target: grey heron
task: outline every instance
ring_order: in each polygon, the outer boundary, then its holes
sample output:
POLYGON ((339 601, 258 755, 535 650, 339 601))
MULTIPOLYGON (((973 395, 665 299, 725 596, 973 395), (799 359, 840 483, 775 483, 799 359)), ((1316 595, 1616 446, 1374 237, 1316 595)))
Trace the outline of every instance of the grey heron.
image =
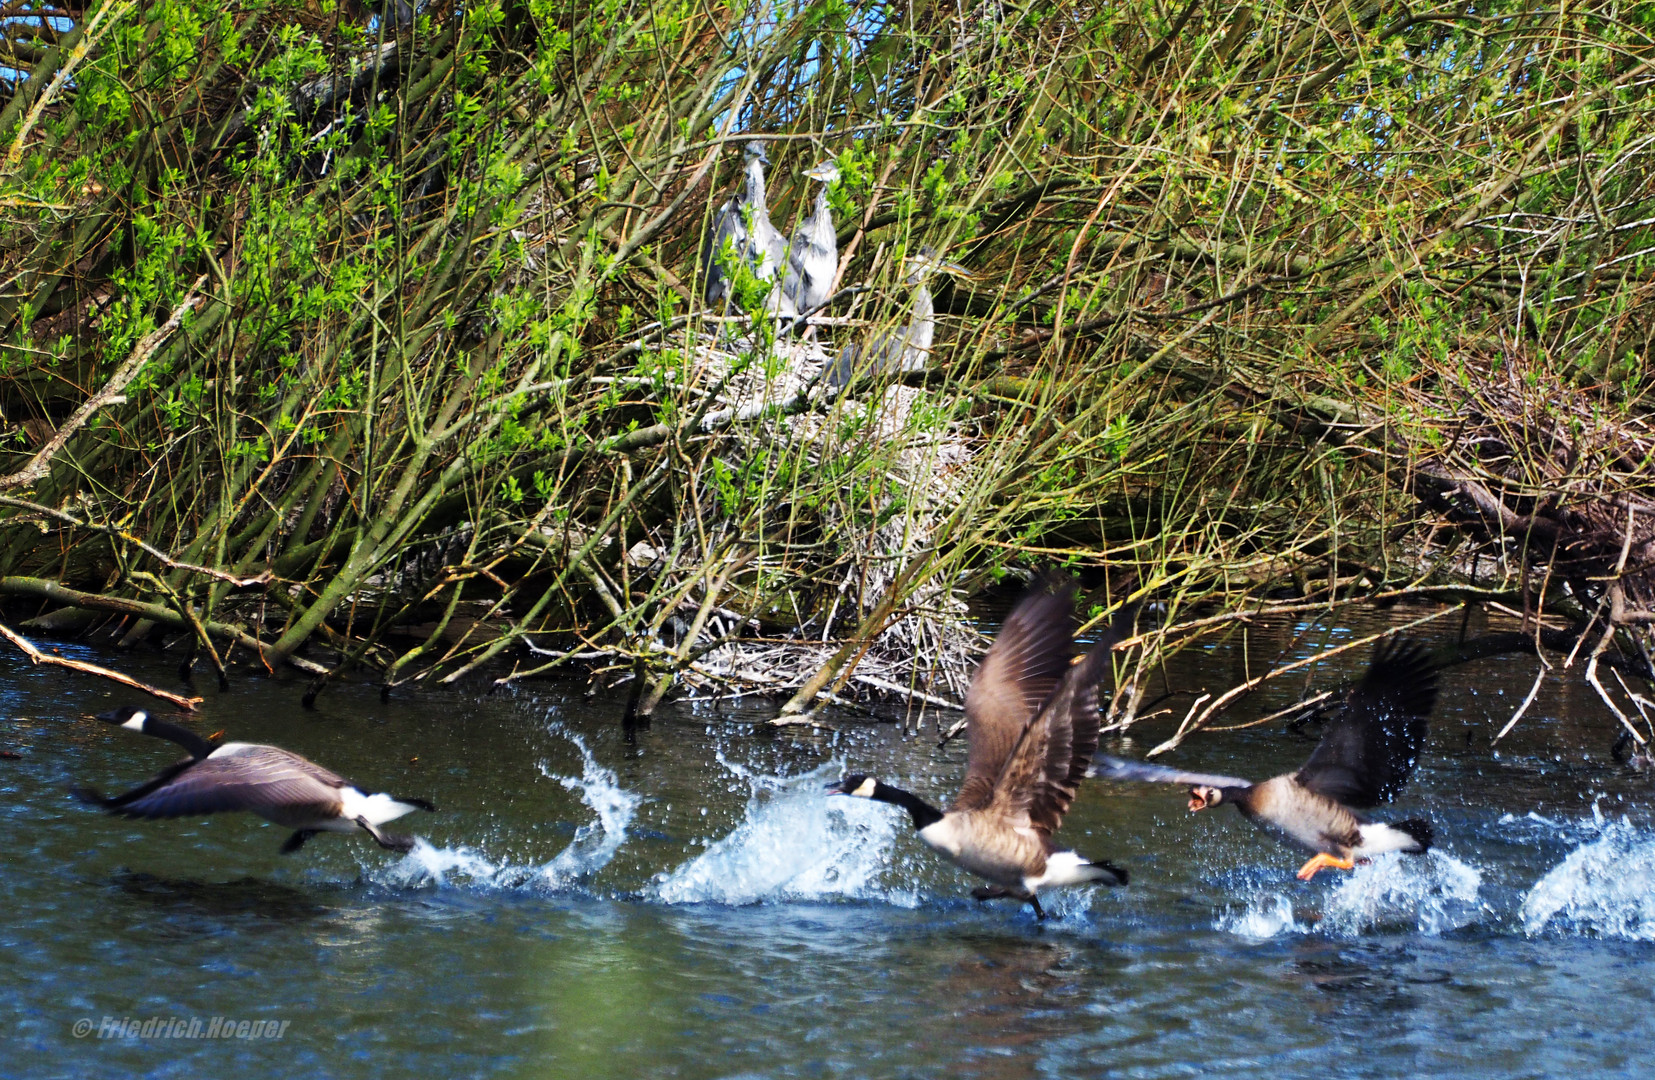
POLYGON ((738 258, 746 262, 759 280, 777 282, 766 305, 774 314, 795 315, 791 302, 782 293, 777 275, 786 265, 786 240, 770 221, 766 203, 764 167, 769 161, 762 142, 755 140, 747 143, 744 149, 744 184, 742 192, 726 201, 715 218, 703 255, 706 277, 704 296, 708 304, 726 304, 731 298, 731 283, 718 258, 728 244, 738 258))
POLYGON ((856 377, 920 371, 926 367, 934 336, 935 318, 932 295, 925 281, 933 272, 941 271, 968 278, 970 274, 958 265, 942 260, 931 248, 923 248, 905 261, 906 283, 914 287, 912 313, 908 326, 900 332, 887 332, 866 343, 853 343, 847 346, 822 376, 830 391, 837 395, 856 377))
POLYGON ((794 234, 789 253, 789 271, 783 288, 801 314, 822 306, 829 297, 838 263, 837 241, 828 200, 829 186, 841 176, 835 162, 830 159, 811 168, 803 175, 820 183, 812 213, 794 234))

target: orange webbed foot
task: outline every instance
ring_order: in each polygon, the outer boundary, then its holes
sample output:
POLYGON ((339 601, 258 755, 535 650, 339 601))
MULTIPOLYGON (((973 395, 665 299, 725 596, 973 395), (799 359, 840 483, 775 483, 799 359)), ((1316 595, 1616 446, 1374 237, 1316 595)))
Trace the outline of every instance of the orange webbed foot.
POLYGON ((1319 853, 1303 865, 1297 873, 1297 877, 1301 880, 1309 881, 1320 870, 1325 868, 1330 869, 1352 870, 1356 862, 1352 859, 1342 859, 1326 853, 1319 853))

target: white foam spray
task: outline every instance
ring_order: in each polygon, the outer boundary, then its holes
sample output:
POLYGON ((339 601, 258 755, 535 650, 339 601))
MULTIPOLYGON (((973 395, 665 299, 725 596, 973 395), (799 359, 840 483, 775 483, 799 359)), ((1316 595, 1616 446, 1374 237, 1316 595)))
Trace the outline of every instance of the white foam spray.
POLYGON ((1249 898, 1240 906, 1228 907, 1215 921, 1214 928, 1253 940, 1265 940, 1285 934, 1318 932, 1342 936, 1356 936, 1376 930, 1408 928, 1425 935, 1438 936, 1482 918, 1485 910, 1479 899, 1482 878, 1478 869, 1436 848, 1423 855, 1385 854, 1361 865, 1340 880, 1326 896, 1321 917, 1310 916, 1301 921, 1295 914, 1291 893, 1270 890, 1249 898))
POLYGON ((1254 941, 1264 941, 1284 934, 1308 932, 1310 927, 1297 923, 1290 898, 1283 893, 1271 892, 1252 897, 1239 907, 1229 907, 1215 922, 1215 929, 1254 941))
POLYGON ((892 890, 882 884, 899 825, 907 822, 891 808, 864 799, 826 796, 823 787, 842 774, 837 762, 805 774, 789 777, 758 775, 719 756, 720 765, 749 784, 750 792, 743 820, 726 836, 683 865, 658 877, 649 893, 666 904, 707 903, 738 905, 777 901, 806 901, 845 897, 876 898, 907 906, 917 906, 916 895, 892 890))
POLYGON ((542 763, 543 774, 557 781, 567 789, 579 793, 583 802, 597 814, 597 820, 581 826, 568 846, 540 871, 547 885, 559 887, 595 873, 607 865, 626 838, 628 828, 643 798, 620 787, 616 772, 600 765, 580 736, 554 725, 550 728, 574 744, 582 757, 582 775, 578 778, 555 775, 542 763))
POLYGON ((522 876, 521 870, 492 862, 475 849, 465 846, 436 848, 422 837, 415 837, 415 848, 401 860, 381 870, 375 871, 372 876, 388 885, 404 888, 426 885, 470 885, 482 887, 501 887, 518 884, 522 876))
POLYGON ((1634 827, 1626 820, 1604 824, 1600 815, 1598 836, 1578 846, 1529 890, 1521 909, 1524 931, 1531 936, 1547 929, 1639 941, 1655 940, 1655 840, 1648 832, 1634 827))
POLYGON ((1320 927, 1336 934, 1358 935, 1379 928, 1411 927, 1423 935, 1437 936, 1472 923, 1485 912, 1478 898, 1483 877, 1476 868, 1437 848, 1422 855, 1386 854, 1356 868, 1329 896, 1320 927))
POLYGON ((569 844, 546 864, 530 865, 495 862, 476 849, 465 845, 437 848, 420 838, 406 858, 374 875, 387 884, 403 887, 426 884, 505 888, 529 887, 556 890, 568 888, 593 875, 609 863, 626 838, 628 827, 644 798, 621 787, 615 772, 599 764, 582 737, 554 723, 547 730, 570 741, 580 753, 582 772, 578 778, 555 774, 543 763, 541 773, 580 795, 582 801, 597 814, 596 820, 580 826, 569 844))

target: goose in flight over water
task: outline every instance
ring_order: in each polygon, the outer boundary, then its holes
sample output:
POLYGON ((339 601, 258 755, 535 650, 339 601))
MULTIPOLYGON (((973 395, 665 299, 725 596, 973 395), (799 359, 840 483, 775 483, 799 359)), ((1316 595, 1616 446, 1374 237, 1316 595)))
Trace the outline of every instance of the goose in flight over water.
POLYGON ((89 788, 74 788, 76 797, 118 815, 133 818, 165 819, 230 811, 248 811, 294 831, 281 849, 282 854, 295 852, 315 833, 365 831, 384 848, 404 853, 413 849, 414 838, 381 830, 379 826, 415 810, 435 810, 427 800, 365 792, 334 773, 298 755, 271 745, 231 742, 215 745, 192 731, 159 719, 138 708, 125 706, 96 718, 123 728, 178 743, 191 755, 163 770, 151 780, 123 794, 107 798, 89 788))
POLYGON ((1071 664, 1074 584, 1050 582, 1020 600, 975 673, 966 699, 967 771, 962 787, 947 811, 937 809, 915 795, 866 775, 849 775, 829 787, 830 793, 874 799, 906 809, 923 843, 990 884, 972 891, 979 901, 1009 896, 1032 904, 1038 918, 1046 917, 1037 895, 1049 888, 1096 883, 1126 885, 1128 872, 1058 847, 1052 838, 1072 802, 1097 745, 1100 724, 1097 686, 1110 668, 1110 650, 1120 636, 1112 626, 1079 662, 1071 664))
POLYGON ((1434 839, 1429 822, 1417 818, 1393 823, 1373 822, 1353 811, 1392 801, 1410 778, 1426 739, 1427 721, 1437 696, 1437 674, 1429 652, 1417 642, 1394 639, 1380 645, 1366 674, 1347 696, 1341 709, 1302 768, 1256 784, 1245 779, 1185 771, 1098 754, 1092 775, 1104 778, 1188 785, 1190 811, 1231 803, 1246 817, 1270 827, 1315 855, 1297 872, 1300 880, 1310 880, 1321 868, 1352 869, 1358 862, 1389 851, 1423 855, 1434 839))

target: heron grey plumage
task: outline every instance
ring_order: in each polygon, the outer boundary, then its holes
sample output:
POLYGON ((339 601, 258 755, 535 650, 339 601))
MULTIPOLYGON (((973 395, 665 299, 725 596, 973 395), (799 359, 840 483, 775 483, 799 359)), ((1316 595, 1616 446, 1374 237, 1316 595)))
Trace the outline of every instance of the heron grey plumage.
POLYGON ((956 264, 942 260, 933 250, 925 247, 905 261, 906 283, 914 287, 912 312, 908 326, 902 331, 882 334, 869 343, 853 343, 847 346, 825 372, 824 379, 830 391, 839 394, 857 377, 921 371, 927 365, 935 331, 935 315, 932 295, 926 282, 932 273, 940 271, 967 277, 969 273, 956 264))
POLYGON ((837 241, 828 200, 829 187, 840 175, 837 165, 830 159, 815 166, 803 175, 819 182, 812 214, 804 220, 794 234, 789 253, 789 269, 783 289, 801 314, 822 306, 829 297, 838 263, 837 241))
POLYGON ((753 139, 744 147, 744 184, 741 193, 728 199, 716 215, 703 255, 706 277, 704 296, 708 304, 727 304, 731 297, 730 281, 719 261, 719 255, 729 246, 740 260, 745 261, 760 280, 775 282, 767 305, 773 313, 784 316, 796 314, 791 301, 786 297, 779 278, 787 264, 787 240, 770 221, 766 201, 764 167, 769 161, 762 142, 753 139))

